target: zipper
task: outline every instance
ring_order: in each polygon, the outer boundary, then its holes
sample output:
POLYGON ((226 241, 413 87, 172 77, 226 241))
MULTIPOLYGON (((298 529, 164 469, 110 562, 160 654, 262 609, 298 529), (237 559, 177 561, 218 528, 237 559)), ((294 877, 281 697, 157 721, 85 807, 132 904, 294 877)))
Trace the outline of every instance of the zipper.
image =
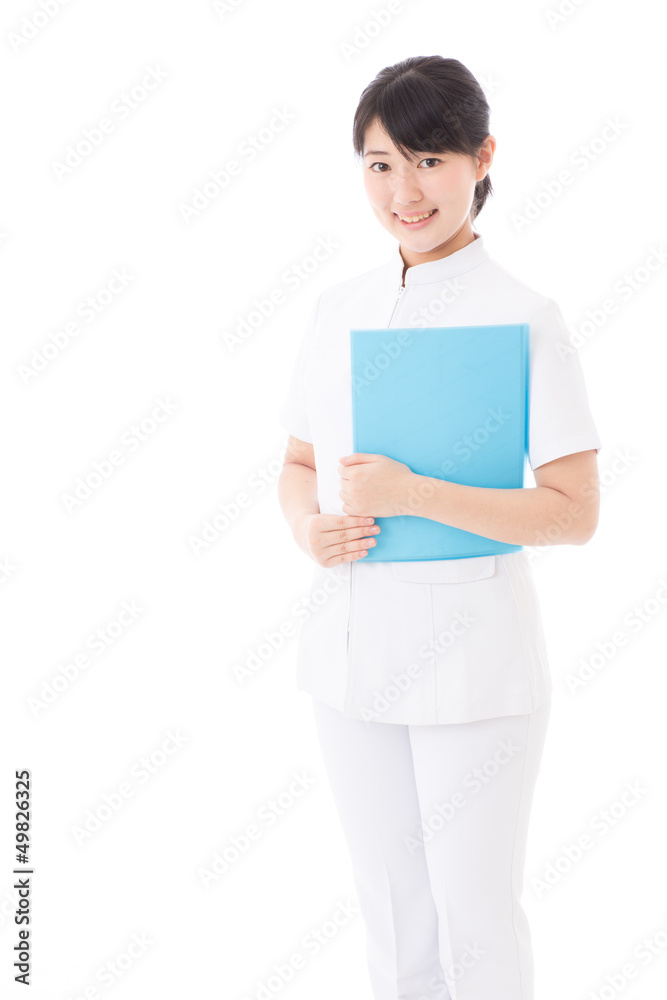
POLYGON ((395 301, 394 306, 387 325, 388 329, 390 327, 395 313, 398 305, 400 301, 401 297, 405 290, 405 285, 401 284, 399 288, 397 297, 395 301))
POLYGON ((349 712, 351 700, 351 658, 350 654, 351 634, 351 616, 353 593, 353 570, 356 560, 350 561, 349 586, 348 594, 349 598, 346 653, 347 655, 347 675, 346 692, 344 712, 349 712))
POLYGON ((347 633, 347 651, 349 656, 350 643, 351 621, 352 597, 352 570, 356 560, 352 560, 350 563, 349 586, 348 590, 349 596, 348 618, 347 633))
MULTIPOLYGON (((349 587, 348 596, 349 598, 346 655, 347 653, 347 683, 344 712, 349 712, 351 701, 351 658, 350 654, 351 638, 351 615, 353 603, 353 591, 354 565, 359 560, 354 560, 350 562, 349 587)), ((405 292, 406 286, 401 282, 387 326, 389 328, 393 319, 402 296, 405 292)))

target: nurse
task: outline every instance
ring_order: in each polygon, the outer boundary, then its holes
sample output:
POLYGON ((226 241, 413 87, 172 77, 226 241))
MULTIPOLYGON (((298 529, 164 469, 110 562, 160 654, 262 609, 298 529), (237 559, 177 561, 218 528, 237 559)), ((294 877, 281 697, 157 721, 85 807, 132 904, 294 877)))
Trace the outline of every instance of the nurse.
POLYGON ((413 513, 516 546, 585 544, 595 532, 600 507, 596 456, 601 444, 590 410, 581 367, 556 301, 531 288, 491 258, 474 223, 492 189, 489 174, 497 142, 489 132, 489 107, 477 79, 456 59, 434 56, 409 58, 383 69, 362 93, 353 122, 353 141, 372 212, 398 243, 388 260, 360 275, 324 289, 314 302, 279 418, 290 434, 278 488, 280 505, 297 543, 313 562, 312 594, 299 636, 296 685, 310 696, 322 756, 348 847, 366 933, 368 970, 374 1000, 534 1000, 534 973, 530 931, 521 901, 528 823, 550 710, 552 685, 537 595, 526 550, 471 558, 396 562, 363 561, 380 530, 374 519, 413 513), (358 328, 419 328, 527 322, 530 330, 529 460, 536 486, 517 489, 479 488, 423 476, 387 456, 353 452, 349 330, 358 328))

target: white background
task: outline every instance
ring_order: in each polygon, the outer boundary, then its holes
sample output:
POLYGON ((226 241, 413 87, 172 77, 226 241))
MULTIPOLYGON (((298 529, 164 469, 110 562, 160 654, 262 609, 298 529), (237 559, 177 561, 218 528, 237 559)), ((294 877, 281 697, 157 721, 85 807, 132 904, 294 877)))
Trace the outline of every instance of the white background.
POLYGON ((611 297, 619 308, 583 338, 580 355, 603 448, 598 458, 603 490, 600 526, 588 545, 541 548, 534 561, 554 682, 554 703, 531 823, 524 898, 536 951, 536 1000, 662 997, 667 979, 665 728, 665 619, 667 560, 664 543, 664 266, 641 271, 653 248, 665 250, 664 38, 650 0, 563 3, 564 16, 550 25, 554 3, 403 1, 379 31, 372 15, 386 4, 238 1, 232 5, 149 0, 70 0, 68 4, 6 1, 2 9, 0 275, 2 282, 0 605, 2 663, 0 895, 0 979, 13 983, 14 771, 32 769, 32 998, 155 998, 370 998, 362 918, 356 914, 313 955, 303 937, 331 921, 341 902, 356 900, 346 849, 318 749, 308 696, 294 689, 296 637, 273 651, 265 638, 294 622, 293 605, 307 595, 313 565, 294 543, 277 503, 276 480, 287 436, 277 419, 307 315, 320 289, 384 262, 396 247, 366 202, 351 143, 352 118, 361 92, 380 69, 412 54, 459 58, 485 86, 497 148, 491 174, 495 192, 475 223, 492 257, 530 286, 556 299, 574 334, 611 297), (520 230, 514 220, 600 134, 608 117, 623 123, 621 132, 520 230), (200 874, 254 823, 262 835, 206 887, 200 874), (286 299, 232 351, 228 334, 277 288, 286 299), (319 239, 334 240, 337 249, 292 291, 283 276, 309 258, 319 239), (224 188, 209 187, 202 209, 186 220, 182 208, 232 158, 243 166, 224 188), (607 836, 591 834, 596 815, 619 800, 628 781, 645 789, 632 806, 619 807, 607 836), (124 460, 69 510, 65 498, 116 449, 124 460), (60 178, 56 166, 105 117, 114 127, 60 178), (250 161, 241 146, 267 126, 277 108, 294 117, 250 161), (298 951, 307 967, 263 995, 259 986, 298 951), (573 695, 564 678, 598 653, 593 678, 573 695), (596 843, 576 864, 563 854, 586 832, 596 843), (134 90, 135 108, 121 116, 118 103, 151 71, 151 90, 134 90), (606 979, 633 962, 637 976, 617 990, 606 979), (624 299, 614 285, 636 271, 640 286, 624 299), (296 772, 313 780, 299 798, 287 793, 296 772), (261 818, 281 793, 286 806, 271 825, 261 818), (219 530, 198 550, 193 543, 218 514, 219 530), (260 650, 260 666, 241 681, 237 669, 260 650), (650 963, 634 951, 645 938, 657 942, 650 963), (89 295, 100 310, 91 323, 78 310, 89 295), (636 631, 625 616, 643 606, 648 620, 636 631), (127 286, 107 294, 114 269, 126 273, 127 286), (108 640, 101 654, 88 644, 98 628, 108 640), (150 420, 159 400, 170 402, 161 423, 150 420), (557 872, 550 889, 537 888, 551 864, 557 872), (127 958, 134 935, 151 943, 127 958), (76 837, 98 810, 97 830, 76 837), (62 670, 87 652, 87 667, 62 670), (242 492, 250 503, 232 514, 242 492))

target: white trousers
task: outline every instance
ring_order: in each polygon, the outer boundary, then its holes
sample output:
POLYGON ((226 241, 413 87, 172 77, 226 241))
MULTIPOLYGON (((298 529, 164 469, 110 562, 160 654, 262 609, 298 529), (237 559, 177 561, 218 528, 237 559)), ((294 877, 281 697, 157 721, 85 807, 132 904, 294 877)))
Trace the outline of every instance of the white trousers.
POLYGON ((531 713, 455 724, 412 725, 354 720, 313 697, 312 704, 321 753, 349 851, 361 914, 366 928, 367 959, 374 1000, 534 1000, 534 968, 529 924, 521 903, 528 823, 550 710, 550 697, 531 713))

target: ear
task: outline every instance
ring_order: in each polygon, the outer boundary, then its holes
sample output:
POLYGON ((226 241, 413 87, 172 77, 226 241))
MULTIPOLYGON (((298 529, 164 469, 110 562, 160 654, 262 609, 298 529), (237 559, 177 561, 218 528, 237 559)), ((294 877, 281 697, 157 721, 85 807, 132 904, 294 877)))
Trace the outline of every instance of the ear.
POLYGON ((488 135, 484 141, 477 154, 478 167, 475 180, 479 181, 483 179, 489 171, 493 161, 496 145, 496 141, 494 136, 488 135))

